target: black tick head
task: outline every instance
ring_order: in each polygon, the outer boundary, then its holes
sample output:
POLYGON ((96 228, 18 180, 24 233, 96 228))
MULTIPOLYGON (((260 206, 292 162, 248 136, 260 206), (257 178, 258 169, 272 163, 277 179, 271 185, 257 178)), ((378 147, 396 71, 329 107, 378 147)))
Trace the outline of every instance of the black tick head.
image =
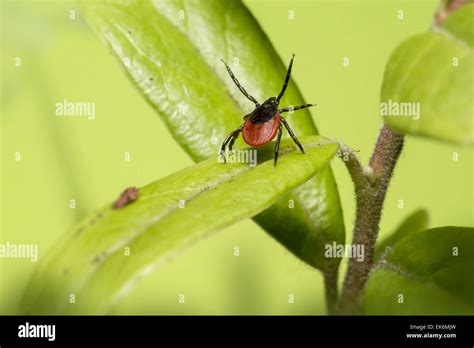
POLYGON ((262 105, 263 107, 272 109, 276 110, 279 104, 279 101, 274 97, 269 97, 262 105))
POLYGON ((279 103, 277 99, 274 97, 272 97, 267 99, 264 103, 260 105, 253 111, 251 115, 251 119, 253 123, 263 123, 269 120, 275 116, 278 112, 278 107, 279 103))

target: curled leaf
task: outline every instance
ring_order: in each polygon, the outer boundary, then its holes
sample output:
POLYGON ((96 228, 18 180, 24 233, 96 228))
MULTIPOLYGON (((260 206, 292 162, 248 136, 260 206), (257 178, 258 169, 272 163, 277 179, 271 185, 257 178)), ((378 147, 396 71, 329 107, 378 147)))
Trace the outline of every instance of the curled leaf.
MULTIPOLYGON (((287 63, 283 64, 266 36, 247 8, 239 1, 210 0, 204 1, 187 0, 183 1, 165 0, 153 1, 131 0, 115 0, 111 1, 83 1, 83 8, 89 23, 106 42, 121 63, 127 75, 149 103, 158 113, 176 140, 196 162, 217 154, 223 138, 241 125, 243 116, 251 111, 254 105, 242 95, 230 78, 221 59, 225 59, 248 92, 260 101, 279 93, 285 77, 287 63)), ((326 260, 320 250, 323 243, 344 243, 344 227, 337 187, 329 167, 296 190, 289 193, 255 218, 264 229, 302 260, 315 267, 325 270, 328 262, 339 263, 339 259, 326 260)), ((302 110, 285 115, 297 137, 318 133, 308 110, 302 110)), ((294 82, 291 81, 281 105, 297 105, 305 103, 294 82)), ((240 138, 235 145, 242 146, 240 138)), ((298 68, 296 61, 294 69, 298 68)))
POLYGON ((474 15, 474 3, 463 6, 449 16, 443 23, 441 27, 435 27, 433 32, 417 35, 403 42, 392 54, 386 66, 381 99, 381 113, 391 127, 403 133, 433 138, 450 142, 465 144, 473 144, 474 140, 473 121, 473 73, 474 15))
POLYGON ((243 219, 254 216, 272 204, 282 195, 305 182, 312 176, 325 168, 338 149, 338 144, 317 136, 302 138, 307 154, 300 153, 291 140, 282 141, 281 157, 277 166, 273 164, 273 144, 259 150, 257 158, 260 164, 254 168, 247 163, 219 163, 217 156, 192 166, 140 188, 137 198, 116 210, 110 204, 86 219, 53 248, 38 266, 26 291, 23 308, 29 314, 63 314, 67 313, 100 314, 107 313, 121 297, 130 290, 137 280, 175 256, 185 248, 211 234, 243 219), (74 303, 70 302, 70 294, 74 295, 74 303))

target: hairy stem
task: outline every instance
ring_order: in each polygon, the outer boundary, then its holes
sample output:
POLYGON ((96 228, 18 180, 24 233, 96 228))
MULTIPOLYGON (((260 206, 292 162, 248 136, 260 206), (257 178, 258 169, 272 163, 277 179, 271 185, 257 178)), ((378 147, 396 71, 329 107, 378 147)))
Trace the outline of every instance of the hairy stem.
POLYGON ((404 137, 391 129, 384 123, 380 131, 376 145, 368 166, 364 169, 353 152, 346 147, 341 147, 345 155, 344 161, 354 182, 356 198, 356 217, 353 235, 352 245, 358 245, 364 248, 364 259, 360 262, 355 258, 349 259, 347 271, 338 305, 337 312, 347 314, 360 314, 362 309, 363 290, 367 280, 372 264, 375 245, 378 234, 384 199, 396 163, 403 147, 404 137))
POLYGON ((338 293, 338 264, 337 266, 329 268, 324 272, 324 282, 325 288, 326 302, 327 310, 328 314, 334 314, 336 310, 337 301, 338 293))

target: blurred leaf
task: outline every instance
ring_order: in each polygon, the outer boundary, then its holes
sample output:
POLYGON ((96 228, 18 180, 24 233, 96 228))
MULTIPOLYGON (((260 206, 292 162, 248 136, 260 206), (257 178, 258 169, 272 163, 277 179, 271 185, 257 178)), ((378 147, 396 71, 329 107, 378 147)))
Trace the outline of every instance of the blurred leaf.
MULTIPOLYGON (((206 1, 174 1, 170 0, 150 1, 131 0, 118 1, 83 2, 86 16, 91 25, 106 42, 125 68, 126 73, 161 117, 176 140, 196 162, 216 154, 221 143, 227 134, 241 125, 243 116, 255 107, 239 91, 233 83, 220 59, 224 58, 229 63, 237 77, 251 95, 260 100, 279 94, 287 71, 274 49, 254 18, 243 4, 237 1, 210 0, 206 1)), ((325 269, 327 260, 323 256, 322 252, 324 243, 344 243, 344 227, 337 187, 329 167, 297 190, 283 197, 271 207, 255 219, 263 228, 304 261, 321 269, 325 269)), ((297 136, 318 134, 308 110, 302 110, 286 117, 297 136)), ((295 84, 291 82, 282 103, 297 105, 305 103, 295 84)), ((338 263, 340 259, 334 258, 328 261, 338 263)), ((239 140, 237 146, 244 144, 239 140)))
POLYGON ((435 32, 417 35, 403 42, 392 54, 386 66, 381 99, 385 103, 420 103, 419 118, 415 116, 386 116, 385 118, 391 127, 403 133, 424 136, 446 141, 464 144, 472 144, 474 139, 473 124, 473 73, 474 11, 474 3, 462 7, 448 17, 443 23, 441 27, 435 27, 435 32))
POLYGON ((412 233, 401 239, 371 273, 365 292, 365 309, 367 314, 438 315, 447 315, 474 314, 474 278, 472 272, 474 265, 474 229, 465 227, 441 227, 418 232, 412 233), (398 303, 399 295, 403 295, 403 303, 398 303))
POLYGON ((458 8, 449 14, 441 26, 445 30, 450 34, 455 37, 466 43, 472 49, 474 46, 474 32, 473 28, 474 20, 474 4, 471 0, 471 4, 460 5, 458 6, 462 6, 462 9, 458 8))
POLYGON ((441 0, 437 10, 435 14, 434 23, 432 23, 436 26, 437 26, 441 25, 452 13, 456 13, 457 10, 461 7, 467 4, 472 3, 474 2, 473 0, 441 0))
POLYGON ((381 242, 377 243, 375 251, 375 261, 385 252, 388 247, 393 247, 399 240, 408 235, 414 232, 422 231, 427 229, 429 224, 429 219, 427 211, 423 209, 419 209, 412 213, 398 226, 396 230, 381 242))
POLYGON ((27 288, 22 308, 30 314, 88 313, 106 313, 119 298, 132 288, 137 280, 175 256, 180 251, 212 233, 258 213, 270 205, 280 196, 300 185, 326 166, 339 148, 338 144, 316 136, 302 138, 307 154, 301 154, 290 138, 282 142, 282 155, 276 168, 273 163, 273 144, 258 151, 259 165, 252 169, 249 164, 219 163, 216 157, 184 169, 179 172, 141 188, 137 200, 119 209, 112 209, 111 205, 105 207, 85 221, 63 239, 42 261, 27 288), (75 304, 69 304, 69 294, 75 294, 75 304))

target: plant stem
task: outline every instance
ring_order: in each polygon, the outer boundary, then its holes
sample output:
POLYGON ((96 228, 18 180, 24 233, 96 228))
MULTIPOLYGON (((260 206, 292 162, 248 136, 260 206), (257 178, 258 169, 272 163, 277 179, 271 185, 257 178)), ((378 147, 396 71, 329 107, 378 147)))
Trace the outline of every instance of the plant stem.
POLYGON ((338 264, 334 267, 328 268, 324 273, 324 282, 325 288, 326 302, 327 310, 328 314, 335 314, 337 304, 338 290, 338 264))
POLYGON ((340 147, 344 151, 348 151, 347 160, 344 160, 354 183, 356 198, 356 219, 353 234, 352 245, 363 246, 364 258, 360 263, 356 258, 350 258, 342 291, 337 308, 337 313, 352 314, 360 314, 362 310, 363 290, 367 280, 372 264, 375 245, 379 229, 379 224, 386 192, 396 163, 403 147, 404 137, 391 129, 384 123, 380 131, 378 139, 368 167, 365 171, 354 153, 344 146, 340 147))

